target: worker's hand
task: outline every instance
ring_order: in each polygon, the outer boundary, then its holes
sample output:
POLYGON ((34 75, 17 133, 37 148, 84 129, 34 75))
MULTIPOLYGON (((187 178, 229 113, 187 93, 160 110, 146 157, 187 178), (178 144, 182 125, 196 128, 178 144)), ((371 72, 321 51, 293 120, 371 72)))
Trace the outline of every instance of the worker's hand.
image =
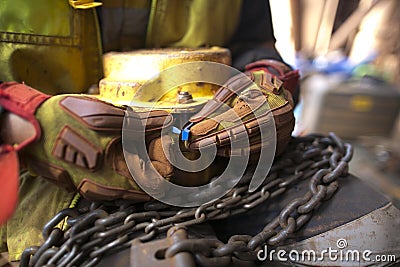
MULTIPOLYGON (((13 115, 24 119, 26 124, 31 126, 25 128, 32 133, 23 138, 11 132, 17 132, 12 122, 7 122, 10 130, 5 138, 9 144, 13 138, 21 139, 14 142, 22 163, 33 174, 42 176, 68 190, 78 190, 83 196, 92 200, 108 200, 120 198, 142 201, 148 200, 149 196, 142 192, 133 179, 126 165, 121 144, 121 132, 126 110, 86 95, 60 95, 49 97, 23 84, 15 83, 2 83, 0 87, 1 95, 0 104, 13 115)), ((158 149, 160 134, 163 127, 168 127, 172 122, 172 117, 167 112, 154 110, 149 113, 129 111, 124 119, 131 123, 142 124, 145 130, 146 144, 149 150, 150 159, 154 167, 163 177, 168 178, 172 175, 173 169, 163 154, 153 153, 152 150, 162 153, 163 149, 158 149)), ((132 138, 131 142, 137 141, 132 138)))
MULTIPOLYGON (((251 159, 257 157, 262 145, 275 140, 276 146, 275 156, 282 153, 290 139, 294 126, 294 118, 293 111, 294 105, 291 94, 284 86, 283 82, 273 73, 269 71, 266 65, 258 64, 249 67, 246 75, 242 74, 237 75, 228 80, 216 93, 214 98, 205 105, 201 111, 190 119, 183 129, 181 138, 184 142, 187 149, 194 151, 213 144, 217 146, 217 156, 230 157, 233 153, 237 155, 249 153, 251 159), (276 140, 275 131, 271 131, 271 126, 276 128, 276 140), (231 146, 235 142, 239 143, 235 146, 231 146), (243 142, 246 137, 248 141, 243 142)), ((286 70, 281 69, 279 63, 272 66, 284 74, 286 70)))

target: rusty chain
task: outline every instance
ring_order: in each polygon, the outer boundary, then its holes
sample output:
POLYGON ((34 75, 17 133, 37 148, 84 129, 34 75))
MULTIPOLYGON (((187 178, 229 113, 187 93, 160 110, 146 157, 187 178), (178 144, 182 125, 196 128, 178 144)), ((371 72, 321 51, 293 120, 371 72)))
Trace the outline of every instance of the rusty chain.
POLYGON ((344 143, 334 134, 330 132, 329 136, 315 135, 293 138, 287 150, 273 165, 264 183, 255 191, 251 193, 247 190, 249 181, 245 176, 235 188, 222 198, 195 208, 184 208, 180 209, 155 201, 139 205, 125 201, 110 203, 93 203, 83 209, 64 209, 46 224, 43 230, 44 243, 39 247, 26 248, 22 256, 20 266, 24 267, 43 266, 95 266, 105 256, 130 247, 134 242, 146 242, 154 239, 157 234, 178 229, 212 220, 218 220, 246 212, 256 206, 282 194, 291 186, 302 180, 309 179, 309 187, 307 193, 290 201, 281 211, 278 216, 271 221, 256 236, 244 235, 233 235, 226 244, 216 239, 202 239, 198 238, 184 239, 174 243, 165 251, 165 258, 173 257, 180 252, 189 252, 194 256, 197 266, 227 266, 233 262, 257 262, 256 252, 265 244, 275 246, 281 243, 305 224, 312 216, 313 211, 317 209, 323 201, 328 200, 338 188, 337 178, 348 173, 348 163, 351 159, 353 150, 350 144, 344 143), (64 231, 55 226, 67 217, 69 228, 64 231))

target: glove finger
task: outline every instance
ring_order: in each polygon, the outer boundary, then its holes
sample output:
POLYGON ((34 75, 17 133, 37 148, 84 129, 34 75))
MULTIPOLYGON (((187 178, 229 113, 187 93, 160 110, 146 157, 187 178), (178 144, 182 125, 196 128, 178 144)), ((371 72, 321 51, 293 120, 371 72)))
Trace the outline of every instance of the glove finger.
MULTIPOLYGON (((64 110, 90 129, 97 131, 121 132, 123 121, 126 114, 124 109, 92 97, 82 96, 66 96, 60 101, 60 105, 64 110)), ((153 111, 146 112, 128 111, 127 116, 128 120, 132 120, 135 124, 139 123, 141 127, 145 128, 146 132, 158 131, 164 127, 169 126, 172 122, 172 117, 168 112, 160 110, 151 110, 153 111)))
POLYGON ((269 110, 264 110, 263 105, 265 102, 265 98, 261 91, 257 89, 252 89, 244 91, 240 96, 240 99, 233 108, 213 118, 202 121, 194 125, 191 129, 192 137, 189 143, 189 149, 199 149, 199 145, 208 145, 211 143, 221 146, 227 145, 234 141, 243 141, 244 139, 251 138, 259 133, 259 128, 264 126, 266 124, 271 126, 271 116, 269 110))
POLYGON ((149 157, 152 162, 154 167, 160 174, 161 175, 166 178, 171 177, 173 174, 173 167, 169 160, 170 156, 169 149, 171 142, 169 137, 168 136, 164 136, 152 140, 149 145, 148 149, 149 157), (165 148, 164 150, 163 145, 163 143, 165 148), (168 158, 167 155, 166 154, 168 154, 168 158))
POLYGON ((153 166, 160 175, 165 178, 169 178, 172 176, 173 172, 173 168, 170 164, 158 161, 153 160, 152 162, 153 166))
MULTIPOLYGON (((276 144, 275 155, 278 156, 283 153, 291 137, 295 122, 292 112, 287 112, 289 113, 281 114, 279 118, 275 114, 275 120, 279 120, 282 122, 277 125, 276 130, 276 134, 277 135, 270 135, 268 131, 271 126, 271 120, 264 121, 262 125, 253 127, 253 131, 252 136, 249 140, 249 149, 246 151, 244 147, 242 154, 248 152, 252 156, 249 160, 257 160, 257 156, 260 152, 263 147, 267 147, 273 139, 276 136, 276 144), (264 128, 263 132, 268 134, 267 135, 260 136, 260 128, 264 128), (288 117, 285 119, 281 118, 283 117, 288 117)), ((226 145, 218 148, 217 155, 224 157, 229 157, 232 153, 230 145, 226 145)), ((241 142, 241 140, 234 140, 237 142, 241 142)))
POLYGON ((60 102, 61 108, 71 115, 77 120, 91 129, 97 131, 121 131, 123 120, 125 113, 123 109, 117 107, 105 102, 99 100, 92 97, 78 96, 65 96, 60 102))
POLYGON ((238 74, 229 79, 215 94, 213 99, 209 100, 203 108, 196 114, 190 118, 190 122, 198 122, 208 117, 209 117, 223 107, 224 104, 229 106, 235 103, 231 103, 233 99, 251 84, 255 76, 248 74, 250 75, 238 74))
POLYGON ((217 128, 219 124, 224 124, 230 126, 237 124, 240 120, 253 113, 257 111, 265 102, 265 98, 261 91, 257 89, 250 89, 243 92, 240 96, 240 98, 233 108, 223 113, 218 115, 213 118, 204 120, 199 123, 194 125, 191 129, 192 135, 204 135, 217 128))

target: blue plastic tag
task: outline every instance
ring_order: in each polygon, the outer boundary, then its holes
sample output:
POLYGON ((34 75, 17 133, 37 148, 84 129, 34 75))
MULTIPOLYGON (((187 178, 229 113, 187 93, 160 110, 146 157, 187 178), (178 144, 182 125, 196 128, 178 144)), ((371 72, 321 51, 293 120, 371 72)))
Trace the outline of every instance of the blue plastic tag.
POLYGON ((178 128, 174 126, 173 126, 171 130, 173 134, 174 133, 177 134, 181 134, 181 130, 178 128))
POLYGON ((182 141, 186 141, 189 140, 190 132, 190 128, 192 127, 193 123, 190 123, 189 125, 182 130, 181 135, 181 139, 182 141))

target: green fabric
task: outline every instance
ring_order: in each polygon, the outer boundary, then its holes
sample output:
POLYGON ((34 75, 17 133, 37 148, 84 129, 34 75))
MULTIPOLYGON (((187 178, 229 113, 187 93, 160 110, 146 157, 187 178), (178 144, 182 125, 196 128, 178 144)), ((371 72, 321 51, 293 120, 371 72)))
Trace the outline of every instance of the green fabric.
POLYGON ((24 152, 37 159, 44 162, 48 162, 67 170, 75 185, 78 186, 81 181, 86 178, 106 186, 110 186, 128 189, 133 189, 138 190, 139 188, 133 180, 126 177, 115 172, 110 163, 103 157, 103 162, 99 168, 94 171, 78 167, 75 165, 54 157, 52 154, 54 144, 61 129, 67 125, 97 147, 101 148, 103 152, 109 143, 120 134, 107 134, 91 130, 85 125, 66 112, 59 106, 59 101, 69 95, 60 95, 53 97, 46 101, 40 106, 35 115, 41 126, 42 130, 42 137, 40 141, 29 146, 24 152))
POLYGON ((150 17, 147 32, 146 47, 164 47, 168 46, 185 47, 196 47, 210 45, 223 46, 227 44, 236 29, 239 19, 242 0, 153 0, 150 13, 150 17))
POLYGON ((0 226, 0 253, 3 252, 7 251, 7 227, 5 226, 0 226))
MULTIPOLYGON (((24 82, 29 85, 49 94, 72 93, 86 92, 93 85, 98 84, 103 74, 101 37, 96 10, 94 8, 88 9, 75 9, 70 6, 67 0, 48 1, 44 0, 30 1, 22 0, 0 1, 0 69, 0 80, 24 82)), ((147 48, 176 47, 226 46, 236 29, 239 19, 242 0, 152 0, 145 41, 147 48)), ((142 6, 146 3, 142 0, 118 1, 112 8, 120 6, 121 10, 134 6, 142 6)), ((129 46, 130 42, 135 41, 129 38, 125 40, 125 36, 118 36, 117 39, 128 43, 120 45, 120 49, 129 46)), ((122 23, 129 25, 129 21, 122 23)))
POLYGON ((9 261, 14 261, 19 260, 24 249, 30 246, 35 246, 40 245, 43 241, 41 232, 44 225, 56 214, 61 210, 68 207, 74 197, 74 193, 63 190, 42 178, 32 176, 26 172, 20 176, 19 203, 14 215, 0 230, 1 243, 0 244, 0 252, 9 251, 9 261))
POLYGON ((42 0, 30 1, 20 0, 0 1, 0 80, 22 82, 49 94, 81 92, 86 92, 92 84, 96 84, 103 77, 101 56, 102 50, 97 15, 94 8, 84 10, 72 8, 67 0, 56 0, 52 1, 42 0))

